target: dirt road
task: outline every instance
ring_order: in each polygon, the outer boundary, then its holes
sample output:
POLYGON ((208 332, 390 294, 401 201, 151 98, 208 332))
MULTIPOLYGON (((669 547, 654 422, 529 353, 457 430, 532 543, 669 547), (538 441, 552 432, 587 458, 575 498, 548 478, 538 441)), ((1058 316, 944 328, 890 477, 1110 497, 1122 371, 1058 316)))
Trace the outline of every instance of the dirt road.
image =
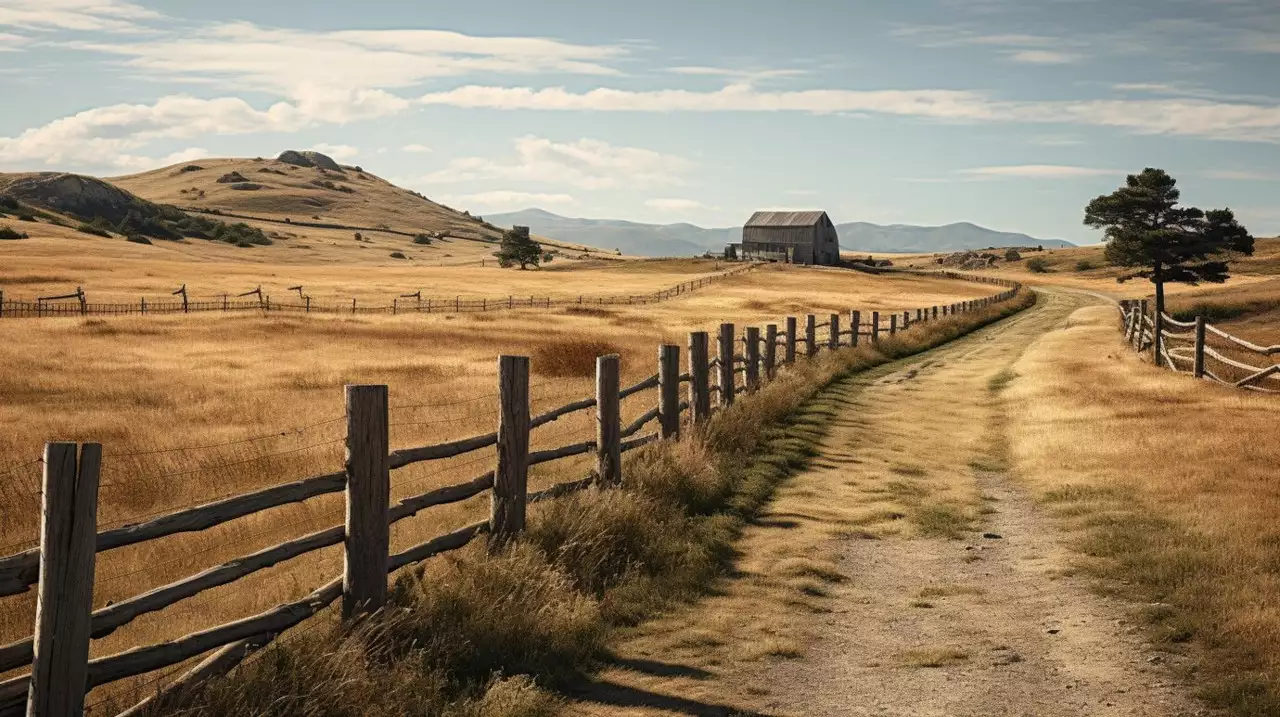
POLYGON ((1013 377, 1007 369, 1038 338, 1064 325, 1073 310, 1099 300, 1070 292, 1046 290, 1036 308, 923 356, 846 380, 827 396, 834 416, 819 459, 780 490, 770 510, 744 537, 739 573, 714 597, 636 630, 620 646, 617 664, 571 710, 581 715, 1206 715, 1170 671, 1172 657, 1145 646, 1128 607, 1100 598, 1070 572, 1070 557, 1054 527, 1028 499, 1007 466, 1006 411, 999 392, 1013 377))

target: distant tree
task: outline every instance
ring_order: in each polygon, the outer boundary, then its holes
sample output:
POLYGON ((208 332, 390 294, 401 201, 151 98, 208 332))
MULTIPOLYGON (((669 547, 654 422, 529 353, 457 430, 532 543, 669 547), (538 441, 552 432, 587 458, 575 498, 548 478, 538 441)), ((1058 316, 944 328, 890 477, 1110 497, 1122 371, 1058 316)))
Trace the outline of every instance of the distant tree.
MULTIPOLYGON (((1206 210, 1178 205, 1180 195, 1175 179, 1161 169, 1145 168, 1141 173, 1127 176, 1125 185, 1110 194, 1096 197, 1086 206, 1084 224, 1105 230, 1105 257, 1113 265, 1137 269, 1117 278, 1121 282, 1140 277, 1149 279, 1155 286, 1157 318, 1165 311, 1165 283, 1172 282, 1195 284, 1199 282, 1221 283, 1228 278, 1228 260, 1234 255, 1251 255, 1254 250, 1254 239, 1236 219, 1230 209, 1206 210)), ((1159 336, 1157 332, 1156 361, 1160 361, 1159 336)))
POLYGON ((495 253, 501 267, 507 268, 519 264, 521 269, 526 269, 530 265, 538 266, 542 258, 542 249, 536 242, 532 240, 527 227, 518 227, 504 232, 499 251, 495 253))
POLYGON ((1006 262, 1016 262, 1022 259, 1021 255, 1015 248, 1010 248, 1005 251, 1004 258, 1006 262))
POLYGON ((1047 261, 1040 257, 1036 257, 1027 261, 1025 265, 1030 272, 1035 273, 1047 273, 1049 270, 1049 266, 1047 261))

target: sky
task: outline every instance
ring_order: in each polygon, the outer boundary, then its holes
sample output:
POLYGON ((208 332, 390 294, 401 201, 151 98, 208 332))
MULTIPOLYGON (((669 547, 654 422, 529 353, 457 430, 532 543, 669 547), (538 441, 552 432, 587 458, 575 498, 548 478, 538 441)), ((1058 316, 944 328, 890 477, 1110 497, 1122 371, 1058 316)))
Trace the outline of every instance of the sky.
POLYGON ((1082 224, 1084 205, 1147 166, 1163 167, 1179 180, 1185 203, 1205 208, 1230 207, 1256 236, 1280 235, 1280 3, 1275 0, 878 0, 848 1, 606 0, 367 0, 325 3, 147 0, 0 0, 0 171, 70 171, 112 177, 209 157, 273 156, 286 149, 316 149, 457 208, 482 215, 537 206, 562 215, 710 226, 738 226, 757 208, 825 209, 834 220, 935 225, 961 221, 1083 244, 1100 238, 1082 224))

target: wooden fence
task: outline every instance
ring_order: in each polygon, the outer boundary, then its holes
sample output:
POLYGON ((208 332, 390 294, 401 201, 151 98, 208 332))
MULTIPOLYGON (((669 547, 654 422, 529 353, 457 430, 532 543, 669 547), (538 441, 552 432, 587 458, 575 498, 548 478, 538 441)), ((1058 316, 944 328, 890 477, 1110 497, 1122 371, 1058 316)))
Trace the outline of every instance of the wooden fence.
POLYGON ((103 456, 101 444, 56 442, 45 444, 40 546, 0 558, 0 598, 37 588, 34 635, 0 647, 0 673, 31 665, 31 672, 0 682, 0 717, 80 717, 88 690, 213 653, 123 715, 134 714, 160 694, 223 674, 285 632, 340 599, 344 618, 379 610, 387 599, 388 574, 465 545, 487 533, 492 547, 500 545, 524 529, 527 505, 596 486, 606 490, 622 483, 622 454, 655 441, 674 438, 771 381, 782 366, 831 350, 873 341, 943 317, 984 309, 1013 297, 1020 286, 999 279, 958 276, 1009 288, 981 299, 892 313, 850 311, 847 326, 842 315, 786 317, 784 325, 748 326, 741 337, 732 322, 720 325, 717 356, 710 356, 708 332, 689 334, 686 372, 681 372, 680 346, 660 345, 656 374, 623 388, 616 354, 597 358, 595 394, 531 417, 529 390, 530 361, 521 355, 498 358, 498 421, 493 432, 444 443, 390 450, 388 390, 383 384, 346 386, 346 462, 342 470, 281 484, 99 532, 97 525, 98 478, 103 456), (185 532, 201 531, 262 511, 337 492, 346 494, 346 522, 280 543, 95 610, 92 606, 96 554, 185 532), (301 555, 343 544, 346 569, 303 597, 254 615, 163 642, 89 660, 90 640, 108 635, 138 618, 301 555), (494 467, 463 483, 438 488, 390 504, 391 472, 407 466, 493 449, 494 467), (458 502, 487 493, 490 499, 489 517, 392 554, 389 549, 390 526, 431 507, 458 502), (580 442, 531 452, 530 431, 566 416, 595 408, 596 433, 580 442), (595 458, 587 477, 528 492, 529 467, 585 454, 595 458), (620 401, 651 390, 658 392, 653 407, 625 427, 621 421, 620 401))
POLYGON ((259 289, 246 293, 257 297, 247 301, 232 295, 223 295, 213 299, 189 300, 183 289, 172 293, 182 299, 148 300, 144 297, 134 303, 94 303, 88 301, 82 288, 65 295, 24 300, 9 298, 0 289, 0 318, 23 318, 122 315, 168 315, 210 311, 231 312, 357 314, 388 314, 485 312, 516 309, 584 306, 645 305, 677 298, 722 280, 757 268, 758 264, 747 264, 718 274, 698 278, 648 294, 597 296, 513 296, 487 298, 443 297, 423 297, 420 292, 394 297, 390 303, 361 304, 354 298, 347 302, 329 303, 313 302, 310 296, 302 295, 287 301, 274 300, 259 289))
POLYGON ((1126 342, 1137 352, 1151 351, 1154 363, 1180 373, 1190 373, 1193 377, 1258 392, 1280 393, 1280 364, 1259 366, 1245 360, 1254 355, 1270 358, 1280 352, 1280 345, 1260 346, 1230 334, 1208 323, 1201 315, 1190 321, 1180 321, 1167 314, 1152 316, 1148 299, 1119 301, 1119 309, 1126 342), (1258 384, 1265 381, 1273 382, 1269 387, 1258 384))

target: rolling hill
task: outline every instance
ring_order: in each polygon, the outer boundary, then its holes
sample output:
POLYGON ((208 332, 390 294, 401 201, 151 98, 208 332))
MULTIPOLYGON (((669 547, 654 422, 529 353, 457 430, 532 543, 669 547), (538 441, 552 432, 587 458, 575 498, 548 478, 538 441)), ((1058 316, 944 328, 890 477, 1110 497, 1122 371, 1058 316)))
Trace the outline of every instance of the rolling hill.
MULTIPOLYGON (((697 255, 707 251, 720 252, 726 244, 741 239, 741 227, 705 228, 685 223, 661 225, 614 220, 568 218, 539 209, 529 209, 517 212, 491 215, 486 218, 497 226, 527 225, 535 233, 563 241, 619 249, 625 254, 656 256, 697 255)), ((1018 233, 1000 232, 968 223, 959 223, 936 227, 901 225, 884 226, 863 222, 837 224, 842 251, 849 252, 910 253, 946 252, 993 247, 1022 246, 1068 247, 1074 245, 1062 240, 1045 240, 1018 233)))

